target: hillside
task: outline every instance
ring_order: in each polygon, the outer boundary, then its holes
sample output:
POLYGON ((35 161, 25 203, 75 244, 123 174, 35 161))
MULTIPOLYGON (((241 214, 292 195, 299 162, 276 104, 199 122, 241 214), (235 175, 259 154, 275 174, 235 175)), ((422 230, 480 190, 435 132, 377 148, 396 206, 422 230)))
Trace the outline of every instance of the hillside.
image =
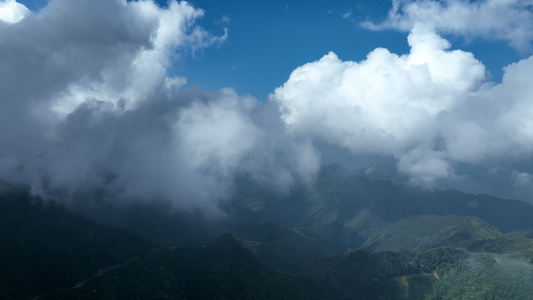
POLYGON ((418 250, 423 250, 441 247, 466 247, 470 244, 483 240, 491 240, 504 237, 494 226, 474 217, 466 217, 454 215, 443 216, 427 215, 417 215, 408 217, 400 220, 382 230, 375 233, 366 241, 363 247, 381 251, 384 250, 401 250, 405 249, 418 250))
POLYGON ((24 191, 13 191, 8 193, 3 193, 0 197, 0 266, 0 293, 2 299, 29 299, 53 289, 71 286, 103 268, 123 262, 132 257, 148 251, 156 245, 128 232, 96 223, 68 210, 53 202, 44 202, 40 199, 31 197, 24 191))
POLYGON ((275 270, 260 261, 251 253, 245 249, 230 234, 225 234, 201 247, 188 247, 166 248, 143 256, 120 268, 115 269, 88 281, 83 286, 45 295, 44 299, 56 299, 60 298, 75 299, 226 299, 309 299, 311 295, 304 285, 289 274, 275 270))
POLYGON ((371 179, 351 174, 337 164, 323 168, 314 184, 310 186, 303 185, 295 186, 289 193, 283 194, 264 187, 257 187, 248 181, 240 182, 233 203, 236 208, 229 211, 238 217, 243 216, 256 222, 265 222, 270 221, 292 227, 304 227, 312 229, 320 235, 329 239, 339 251, 347 251, 361 247, 368 238, 389 225, 407 217, 419 215, 431 215, 444 216, 451 215, 476 217, 494 226, 503 233, 513 231, 533 229, 533 204, 512 200, 506 200, 484 195, 472 195, 453 190, 443 191, 436 190, 430 191, 402 185, 396 185, 387 181, 371 179))

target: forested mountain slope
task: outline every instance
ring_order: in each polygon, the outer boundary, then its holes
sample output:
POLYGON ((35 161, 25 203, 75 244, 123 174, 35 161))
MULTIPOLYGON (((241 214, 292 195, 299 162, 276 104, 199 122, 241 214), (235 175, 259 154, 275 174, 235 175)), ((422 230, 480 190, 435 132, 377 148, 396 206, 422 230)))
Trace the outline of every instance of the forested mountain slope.
POLYGON ((525 299, 533 293, 533 241, 530 237, 532 206, 526 203, 452 191, 427 191, 352 175, 334 167, 324 169, 314 185, 298 185, 285 193, 240 178, 236 183, 234 197, 225 202, 221 208, 225 215, 212 218, 198 212, 186 213, 149 205, 116 206, 100 200, 78 209, 85 217, 52 201, 30 196, 25 189, 4 189, 0 195, 0 294, 2 299, 390 299, 525 299), (86 217, 108 224, 103 225, 86 217))

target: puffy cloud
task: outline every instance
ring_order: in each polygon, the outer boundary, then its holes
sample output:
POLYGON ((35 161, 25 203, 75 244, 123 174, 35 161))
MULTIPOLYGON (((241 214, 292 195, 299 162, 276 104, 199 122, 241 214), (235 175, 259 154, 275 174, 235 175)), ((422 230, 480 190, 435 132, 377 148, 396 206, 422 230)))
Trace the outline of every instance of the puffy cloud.
MULTIPOLYGON (((370 53, 365 60, 358 62, 340 60, 332 51, 317 61, 306 64, 293 71, 288 80, 271 94, 271 100, 278 103, 287 128, 293 136, 310 139, 347 149, 354 154, 356 159, 371 155, 394 158, 398 172, 407 176, 412 183, 430 187, 438 183, 463 180, 474 169, 503 169, 509 185, 513 184, 509 179, 517 172, 532 172, 533 136, 533 90, 527 79, 533 77, 533 56, 505 67, 502 83, 496 84, 489 81, 482 63, 474 58, 474 54, 458 50, 449 50, 451 44, 435 32, 435 27, 414 22, 408 37, 410 52, 404 55, 397 55, 379 47, 370 53)), ((430 1, 416 2, 412 5, 436 5, 430 1)))
POLYGON ((16 23, 22 20, 22 19, 31 12, 23 5, 18 3, 14 0, 2 0, 0 3, 0 22, 10 23, 8 24, 16 23))
POLYGON ((464 105, 444 115, 442 129, 443 135, 448 142, 448 151, 451 158, 462 161, 475 162, 485 162, 489 160, 502 160, 523 161, 529 157, 533 151, 533 127, 532 121, 533 90, 526 78, 533 75, 533 56, 506 67, 502 83, 494 85, 488 83, 480 88, 464 105))
POLYGON ((3 143, 1 156, 6 168, 13 168, 14 160, 26 161, 38 157, 42 144, 54 138, 56 126, 81 103, 91 98, 108 101, 128 107, 155 94, 166 77, 165 65, 169 62, 169 56, 179 46, 188 47, 187 37, 191 34, 191 23, 203 13, 183 2, 170 5, 168 9, 159 8, 151 1, 129 2, 98 0, 94 1, 68 0, 51 1, 38 15, 28 14, 21 22, 0 26, 0 51, 2 55, 0 62, 0 118, 1 122, 0 133, 3 143), (181 14, 180 22, 169 24, 162 18, 169 14, 181 14), (173 35, 159 35, 159 31, 181 32, 173 35))
POLYGON ((451 33, 471 37, 481 37, 491 39, 500 39, 509 42, 513 47, 522 51, 530 50, 533 37, 533 0, 483 0, 479 1, 453 0, 438 1, 432 0, 420 0, 416 1, 402 0, 393 0, 393 6, 386 21, 379 24, 368 22, 363 23, 364 27, 375 30, 388 29, 396 29, 409 32, 417 23, 429 26, 440 32, 451 33))
MULTIPOLYGON (((436 147, 439 130, 439 114, 462 104, 482 83, 485 78, 485 67, 469 53, 457 50, 447 51, 449 43, 434 33, 420 28, 415 28, 409 36, 411 52, 406 55, 399 56, 381 48, 372 51, 362 62, 342 61, 333 53, 328 54, 318 61, 304 65, 293 72, 288 81, 271 95, 272 100, 279 103, 284 120, 293 134, 299 136, 311 136, 349 149, 356 154, 370 154, 374 153, 393 156, 402 161, 401 169, 417 177, 426 177, 422 182, 431 182, 435 178, 449 174, 449 168, 439 155, 421 158, 416 167, 407 167, 405 163, 413 160, 409 151, 423 147, 423 149, 436 147)), ((418 153, 414 157, 422 157, 418 153)))
POLYGON ((158 92, 167 76, 166 70, 179 53, 195 51, 224 40, 228 35, 214 36, 194 24, 196 20, 203 15, 203 11, 194 8, 186 2, 171 1, 167 8, 160 8, 151 1, 124 2, 116 0, 108 1, 55 0, 50 2, 37 16, 31 14, 22 22, 0 28, 0 48, 4 54, 1 73, 3 79, 0 85, 0 89, 14 101, 31 101, 48 102, 47 106, 64 115, 72 111, 87 98, 96 98, 117 103, 121 98, 126 107, 133 107, 158 92))
MULTIPOLYGON (((216 213, 218 201, 228 195, 235 176, 247 176, 285 189, 296 177, 309 180, 319 167, 318 155, 308 141, 294 141, 287 138, 277 110, 270 104, 261 103, 252 97, 239 95, 231 89, 209 94, 196 90, 178 91, 187 79, 167 72, 177 59, 196 53, 206 47, 222 43, 227 37, 227 31, 217 37, 195 24, 204 12, 185 2, 170 1, 164 9, 151 1, 87 0, 53 0, 36 15, 29 12, 19 23, 0 24, 0 141, 0 181, 31 184, 33 192, 68 199, 80 192, 100 191, 108 197, 146 201, 172 201, 177 208, 191 209, 198 208, 216 213)), ((20 4, 12 1, 3 3, 15 7, 20 4)))

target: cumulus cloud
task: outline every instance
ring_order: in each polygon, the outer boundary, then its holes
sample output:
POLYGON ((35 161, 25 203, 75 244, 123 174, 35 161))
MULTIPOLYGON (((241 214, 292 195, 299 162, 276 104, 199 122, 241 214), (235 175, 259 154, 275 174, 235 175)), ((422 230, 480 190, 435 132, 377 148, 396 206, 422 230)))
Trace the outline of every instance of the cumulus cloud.
POLYGON ((485 67, 469 53, 457 50, 448 52, 449 43, 434 33, 417 27, 408 37, 411 48, 410 54, 399 56, 381 48, 374 50, 362 62, 342 61, 332 52, 316 62, 307 64, 293 71, 288 81, 271 95, 272 100, 279 103, 285 123, 293 134, 299 136, 311 136, 349 149, 356 154, 379 154, 393 156, 400 161, 400 169, 424 182, 431 183, 433 179, 451 174, 449 165, 437 149, 439 132, 439 115, 461 104, 481 86, 485 77, 485 67), (429 154, 428 149, 434 153, 429 154))
MULTIPOLYGON (((503 81, 497 84, 489 81, 483 64, 471 53, 459 50, 450 50, 450 43, 438 34, 438 28, 427 24, 434 16, 420 13, 423 22, 415 22, 420 7, 452 8, 466 3, 448 0, 446 6, 429 1, 410 3, 397 1, 389 20, 379 26, 404 26, 410 30, 408 38, 410 49, 408 54, 398 55, 381 48, 375 49, 362 62, 342 61, 332 51, 317 61, 306 64, 293 71, 288 80, 271 94, 270 100, 278 103, 287 129, 293 136, 312 139, 349 150, 355 158, 370 154, 395 158, 397 170, 415 184, 431 187, 440 182, 464 180, 473 169, 488 170, 504 170, 509 185, 513 184, 509 178, 527 178, 513 174, 532 172, 533 136, 533 89, 527 78, 533 77, 533 56, 505 67, 503 81), (406 11, 406 16, 398 17, 399 6, 406 11)), ((497 3, 489 1, 475 4, 479 6, 497 3)), ((499 1, 499 3, 513 3, 517 1, 499 1)), ((472 30, 484 34, 484 29, 472 30)), ((530 14, 528 7, 523 14, 530 14)))
POLYGON ((409 31, 418 24, 431 27, 440 32, 456 34, 469 37, 480 37, 488 39, 499 39, 507 41, 515 48, 521 51, 531 50, 531 42, 533 38, 533 2, 529 0, 483 0, 479 1, 453 0, 438 1, 432 0, 419 0, 415 1, 403 0, 393 0, 393 6, 386 21, 377 24, 370 22, 363 23, 364 27, 374 30, 391 29, 396 29, 404 31, 409 31))
MULTIPOLYGON (((69 199, 78 192, 98 190, 116 199, 135 199, 139 201, 171 201, 177 208, 190 209, 199 208, 213 212, 217 212, 217 201, 228 195, 235 176, 248 176, 285 189, 296 177, 308 181, 319 168, 318 156, 308 141, 289 140, 284 134, 284 127, 274 105, 261 103, 251 96, 241 96, 231 89, 208 93, 197 90, 179 91, 187 78, 167 73, 172 63, 207 47, 220 45, 227 37, 227 30, 220 35, 214 35, 195 24, 204 12, 185 2, 170 1, 165 9, 149 1, 130 2, 115 0, 53 0, 37 14, 27 13, 25 18, 0 26, 0 141, 0 181, 29 184, 35 193, 69 199)), ((20 8, 20 4, 10 1, 1 3, 20 8)))
POLYGON ((22 19, 31 12, 23 5, 18 3, 14 0, 2 0, 0 3, 0 22, 9 23, 9 24, 16 23, 22 20, 22 19))

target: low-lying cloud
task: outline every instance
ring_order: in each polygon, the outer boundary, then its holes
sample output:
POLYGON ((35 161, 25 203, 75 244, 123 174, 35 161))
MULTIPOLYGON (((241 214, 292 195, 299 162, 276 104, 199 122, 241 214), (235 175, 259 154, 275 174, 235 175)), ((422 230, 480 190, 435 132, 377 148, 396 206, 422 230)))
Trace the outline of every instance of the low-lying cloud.
POLYGON ((268 103, 262 103, 250 96, 240 96, 230 88, 208 94, 197 89, 178 92, 187 79, 170 75, 167 71, 174 61, 190 55, 206 47, 223 43, 227 37, 227 30, 217 37, 194 24, 204 13, 185 2, 170 1, 165 9, 149 1, 127 2, 103 0, 53 0, 37 14, 20 14, 20 5, 13 1, 0 2, 11 9, 6 13, 2 11, 0 26, 0 52, 4 55, 0 61, 0 138, 2 142, 0 153, 0 178, 8 182, 30 184, 35 193, 57 196, 67 199, 78 191, 97 189, 117 199, 134 199, 140 201, 171 201, 178 208, 188 209, 199 208, 216 212, 218 200, 228 196, 234 176, 248 176, 280 188, 287 188, 295 178, 310 180, 319 167, 318 156, 309 142, 285 138, 283 125, 275 107, 268 103))

